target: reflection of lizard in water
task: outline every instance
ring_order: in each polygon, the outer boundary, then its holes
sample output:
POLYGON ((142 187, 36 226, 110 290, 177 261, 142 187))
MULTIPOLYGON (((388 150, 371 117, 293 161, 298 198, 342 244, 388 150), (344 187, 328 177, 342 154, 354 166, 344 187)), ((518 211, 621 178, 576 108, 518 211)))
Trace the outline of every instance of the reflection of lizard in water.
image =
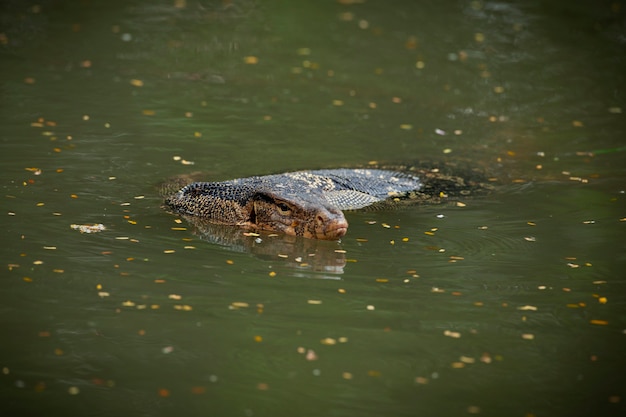
POLYGON ((315 239, 338 240, 347 233, 348 224, 341 210, 355 210, 374 205, 384 205, 387 201, 410 200, 421 202, 438 202, 450 197, 472 194, 491 189, 484 182, 466 177, 442 174, 438 169, 414 168, 404 170, 362 169, 337 169, 302 171, 271 175, 250 177, 220 182, 189 182, 180 177, 165 184, 162 188, 166 206, 175 213, 182 214, 191 221, 196 218, 203 222, 239 226, 245 229, 256 231, 262 230, 315 239), (183 186, 174 192, 176 186, 183 186))

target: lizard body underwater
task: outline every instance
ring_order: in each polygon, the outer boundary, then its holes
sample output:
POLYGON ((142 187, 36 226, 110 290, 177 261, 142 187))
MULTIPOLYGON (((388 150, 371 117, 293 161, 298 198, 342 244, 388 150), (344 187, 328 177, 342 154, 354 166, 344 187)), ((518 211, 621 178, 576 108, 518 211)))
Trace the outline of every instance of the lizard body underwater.
MULTIPOLYGON (((270 175, 249 177, 219 182, 191 182, 174 192, 161 192, 165 197, 165 206, 174 213, 180 214, 191 221, 197 219, 205 222, 238 226, 247 230, 275 232, 315 239, 337 240, 346 234, 349 225, 342 210, 355 210, 382 203, 402 199, 411 199, 421 201, 438 201, 450 195, 466 195, 483 188, 479 183, 456 176, 442 175, 437 169, 429 170, 397 171, 393 170, 365 169, 334 169, 301 171, 270 175)), ((171 183, 166 188, 173 188, 171 183)))

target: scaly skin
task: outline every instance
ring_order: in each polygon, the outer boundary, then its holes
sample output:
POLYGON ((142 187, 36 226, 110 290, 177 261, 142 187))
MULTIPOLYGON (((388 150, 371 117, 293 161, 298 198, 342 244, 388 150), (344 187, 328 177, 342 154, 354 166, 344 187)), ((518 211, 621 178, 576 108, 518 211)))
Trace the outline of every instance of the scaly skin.
MULTIPOLYGON (((315 239, 337 240, 346 234, 348 226, 342 210, 352 210, 391 200, 408 199, 422 202, 440 200, 446 196, 446 191, 453 191, 452 195, 466 195, 462 193, 478 187, 455 176, 445 176, 433 171, 424 170, 403 172, 377 169, 337 169, 333 170, 301 171, 274 175, 244 178, 223 182, 192 182, 174 193, 166 192, 165 205, 171 210, 188 218, 196 218, 213 223, 239 226, 247 230, 275 232, 315 239)), ((179 179, 174 184, 184 182, 179 179)))

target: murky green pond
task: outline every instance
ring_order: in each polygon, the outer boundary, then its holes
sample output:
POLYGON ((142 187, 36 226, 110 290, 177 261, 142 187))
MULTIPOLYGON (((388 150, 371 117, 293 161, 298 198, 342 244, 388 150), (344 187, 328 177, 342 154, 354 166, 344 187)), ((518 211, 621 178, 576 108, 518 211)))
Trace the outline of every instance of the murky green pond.
POLYGON ((3 272, 0 281, 0 411, 1 415, 192 416, 617 416, 626 413, 626 120, 626 4, 619 1, 283 1, 193 0, 77 1, 5 1, 0 8, 0 114, 3 272), (347 213, 350 229, 340 243, 243 236, 241 229, 198 230, 163 210, 156 186, 170 176, 201 171, 210 181, 312 168, 364 166, 370 163, 409 163, 426 160, 475 166, 497 180, 492 194, 436 205, 347 213), (99 233, 82 233, 71 225, 104 225, 99 233))

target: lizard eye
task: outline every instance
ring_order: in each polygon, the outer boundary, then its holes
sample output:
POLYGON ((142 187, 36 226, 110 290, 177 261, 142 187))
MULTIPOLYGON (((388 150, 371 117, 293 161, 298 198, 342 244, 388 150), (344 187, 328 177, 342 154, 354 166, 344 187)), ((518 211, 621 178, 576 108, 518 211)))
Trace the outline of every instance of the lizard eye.
POLYGON ((286 214, 290 212, 291 210, 289 206, 287 204, 283 203, 277 203, 276 205, 279 210, 282 214, 286 214))

